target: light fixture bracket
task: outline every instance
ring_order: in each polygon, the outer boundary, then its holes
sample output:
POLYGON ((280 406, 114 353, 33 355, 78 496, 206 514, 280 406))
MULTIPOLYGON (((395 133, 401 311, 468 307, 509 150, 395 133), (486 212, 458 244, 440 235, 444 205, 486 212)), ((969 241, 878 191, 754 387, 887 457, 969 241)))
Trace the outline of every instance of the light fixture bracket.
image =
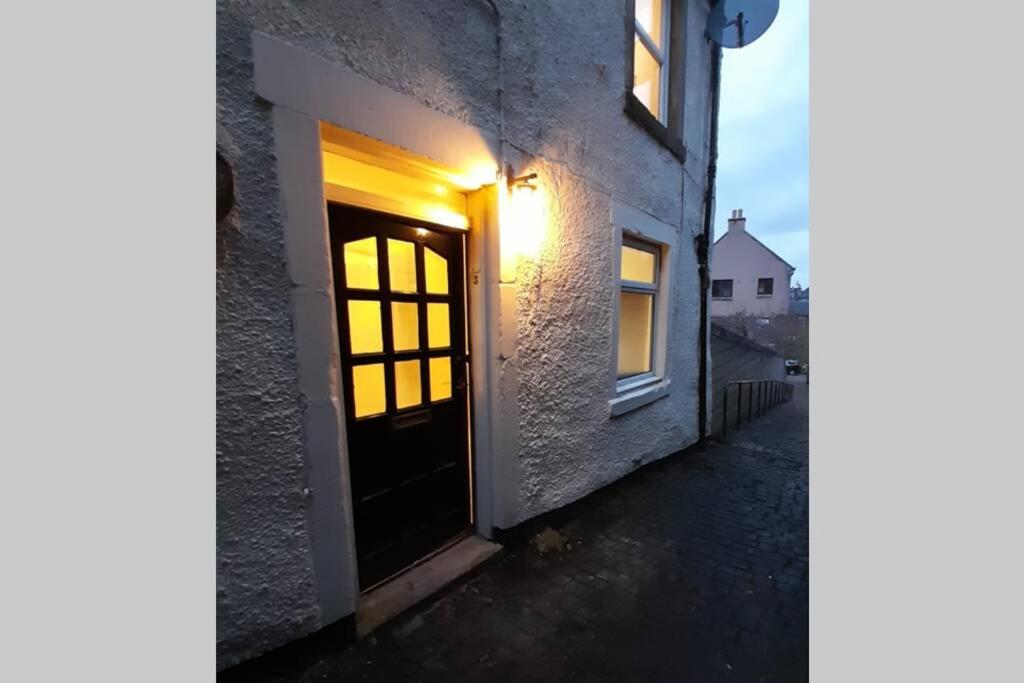
POLYGON ((510 190, 516 187, 526 187, 530 189, 537 189, 534 185, 530 184, 530 181, 536 180, 539 175, 535 172, 519 176, 515 176, 513 171, 511 165, 508 165, 506 174, 508 186, 510 190))

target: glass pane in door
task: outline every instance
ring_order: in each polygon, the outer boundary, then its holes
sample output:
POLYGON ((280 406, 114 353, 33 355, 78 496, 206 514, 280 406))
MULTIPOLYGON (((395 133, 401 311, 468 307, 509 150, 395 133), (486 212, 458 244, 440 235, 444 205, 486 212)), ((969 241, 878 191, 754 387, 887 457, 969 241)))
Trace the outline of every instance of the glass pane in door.
POLYGON ((445 303, 427 303, 428 337, 428 344, 429 348, 445 348, 451 346, 449 319, 449 306, 445 303))
POLYGON ((379 289, 377 250, 377 240, 373 237, 362 239, 344 244, 344 260, 346 284, 348 288, 374 290, 379 289))
POLYGON ((420 366, 420 360, 410 360, 395 362, 395 378, 396 408, 400 409, 418 405, 422 402, 420 366))
POLYGON ((448 294, 448 279, 447 260, 429 248, 425 246, 424 253, 426 289, 427 293, 436 294, 448 294))
POLYGON ((430 384, 430 399, 432 402, 451 398, 452 394, 452 384, 451 361, 451 357, 443 357, 431 358, 429 362, 430 384))
POLYGON ((415 253, 415 243, 388 238, 387 242, 390 288, 392 292, 413 293, 417 292, 417 283, 415 253))
POLYGON ((419 348, 418 304, 414 302, 392 302, 391 306, 392 312, 393 340, 395 351, 415 350, 419 348))

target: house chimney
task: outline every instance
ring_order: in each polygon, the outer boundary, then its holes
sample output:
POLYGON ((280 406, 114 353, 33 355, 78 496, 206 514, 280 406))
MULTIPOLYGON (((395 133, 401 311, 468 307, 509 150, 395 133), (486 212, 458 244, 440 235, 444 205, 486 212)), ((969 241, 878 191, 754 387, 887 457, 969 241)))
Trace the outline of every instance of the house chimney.
POLYGON ((745 223, 746 219, 743 215, 743 209, 734 209, 730 218, 728 221, 728 231, 731 232, 736 231, 741 232, 745 232, 745 223))

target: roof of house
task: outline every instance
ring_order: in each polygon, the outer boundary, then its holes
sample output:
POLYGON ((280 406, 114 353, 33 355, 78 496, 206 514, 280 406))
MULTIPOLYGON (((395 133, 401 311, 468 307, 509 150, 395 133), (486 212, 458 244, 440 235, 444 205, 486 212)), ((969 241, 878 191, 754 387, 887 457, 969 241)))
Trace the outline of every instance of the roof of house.
MULTIPOLYGON (((747 231, 743 229, 742 233, 749 237, 757 244, 774 257, 784 264, 791 272, 795 272, 795 267, 790 264, 784 259, 747 231)), ((715 240, 714 244, 718 244, 728 234, 728 232, 715 240)))

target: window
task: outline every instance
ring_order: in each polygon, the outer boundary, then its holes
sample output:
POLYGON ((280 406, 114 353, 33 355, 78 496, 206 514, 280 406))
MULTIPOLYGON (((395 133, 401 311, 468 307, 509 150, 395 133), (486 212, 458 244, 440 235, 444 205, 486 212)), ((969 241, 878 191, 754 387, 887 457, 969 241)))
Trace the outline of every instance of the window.
POLYGON ((717 299, 732 299, 733 279, 717 279, 712 281, 712 298, 717 299))
POLYGON ((680 43, 684 32, 684 12, 673 12, 673 5, 681 6, 677 0, 631 0, 626 4, 634 13, 627 29, 628 53, 626 112, 659 141, 681 159, 686 157, 680 137, 682 81, 682 51, 680 43))
POLYGON ((667 98, 666 77, 668 70, 667 59, 668 39, 668 31, 671 0, 635 0, 634 41, 634 74, 633 93, 642 104, 664 125, 667 118, 667 98))
POLYGON ((755 320, 755 324, 762 327, 769 326, 772 321, 768 318, 758 318, 755 320))
POLYGON ((771 296, 773 293, 773 278, 759 278, 757 286, 757 296, 771 296))
POLYGON ((615 287, 614 309, 611 318, 611 352, 608 357, 609 419, 623 415, 669 395, 671 384, 671 366, 667 359, 672 342, 672 294, 674 250, 678 247, 680 238, 678 226, 662 222, 644 211, 617 199, 612 199, 612 220, 616 245, 613 268, 609 275, 615 287))
POLYGON ((637 378, 649 374, 653 375, 653 350, 655 335, 655 319, 659 280, 660 256, 658 247, 647 243, 624 238, 620 253, 621 261, 618 332, 618 361, 617 379, 637 378))

